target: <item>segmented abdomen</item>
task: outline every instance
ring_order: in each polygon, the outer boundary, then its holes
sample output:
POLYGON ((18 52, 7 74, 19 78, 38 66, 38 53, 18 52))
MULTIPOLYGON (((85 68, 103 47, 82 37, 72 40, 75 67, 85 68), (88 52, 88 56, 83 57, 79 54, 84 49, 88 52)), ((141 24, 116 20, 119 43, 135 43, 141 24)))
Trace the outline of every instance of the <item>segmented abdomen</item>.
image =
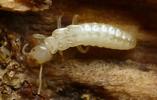
POLYGON ((126 32, 118 28, 114 27, 110 25, 103 24, 97 23, 84 23, 86 24, 72 25, 71 25, 65 28, 57 29, 52 33, 52 36, 51 36, 46 39, 45 38, 45 42, 52 54, 56 53, 59 49, 60 51, 65 50, 71 47, 80 46, 78 45, 90 46, 94 46, 108 48, 113 49, 126 50, 134 48, 136 45, 136 38, 131 34, 128 33, 130 32, 126 32))

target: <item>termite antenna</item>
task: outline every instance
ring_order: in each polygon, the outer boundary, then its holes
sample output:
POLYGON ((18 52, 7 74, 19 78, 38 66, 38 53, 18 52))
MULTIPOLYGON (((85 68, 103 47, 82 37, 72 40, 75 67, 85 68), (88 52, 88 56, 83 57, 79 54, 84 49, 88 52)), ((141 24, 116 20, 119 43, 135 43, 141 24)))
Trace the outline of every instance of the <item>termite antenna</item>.
POLYGON ((37 93, 39 95, 41 93, 42 83, 42 77, 43 65, 41 64, 40 66, 39 77, 38 76, 39 80, 39 85, 37 93))
MULTIPOLYGON (((84 48, 80 45, 81 46, 77 46, 77 50, 80 52, 85 54, 86 53, 89 51, 90 47, 88 46, 84 48)), ((78 24, 78 19, 79 15, 77 13, 75 16, 74 14, 72 21, 72 25, 74 25, 78 24)))
POLYGON ((28 43, 24 45, 22 49, 22 54, 27 55, 29 54, 26 52, 26 48, 27 48, 29 44, 28 43))

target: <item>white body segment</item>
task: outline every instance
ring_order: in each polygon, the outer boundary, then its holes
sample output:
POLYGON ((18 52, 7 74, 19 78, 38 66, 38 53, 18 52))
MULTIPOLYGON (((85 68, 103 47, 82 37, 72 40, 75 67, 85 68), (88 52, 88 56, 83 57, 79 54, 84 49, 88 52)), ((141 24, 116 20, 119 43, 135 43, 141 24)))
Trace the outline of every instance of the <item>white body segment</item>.
POLYGON ((136 45, 136 39, 133 35, 126 32, 110 25, 103 24, 97 23, 84 23, 86 24, 74 25, 70 25, 65 28, 60 28, 55 30, 52 34, 52 36, 50 36, 44 39, 44 43, 41 44, 34 47, 29 54, 29 56, 27 56, 34 60, 39 64, 41 64, 51 60, 52 56, 58 51, 62 51, 67 49, 71 47, 74 47, 82 45, 85 46, 94 46, 108 48, 113 49, 124 50, 128 50, 134 48, 136 45))
MULTIPOLYGON (((131 49, 135 47, 136 45, 136 39, 133 35, 119 29, 110 25, 103 24, 97 23, 84 23, 86 24, 74 25, 70 25, 65 28, 60 28, 53 31, 52 36, 46 37, 48 38, 43 37, 42 36, 42 40, 44 38, 44 43, 42 43, 36 46, 28 53, 28 57, 29 57, 38 64, 42 64, 50 60, 57 51, 62 51, 67 49, 71 47, 74 47, 82 45, 85 46, 94 46, 108 48, 112 49, 125 50, 131 49)), ((40 94, 41 87, 42 81, 42 65, 40 68, 39 81, 39 85, 38 94, 40 94)), ((36 36, 40 38, 40 35, 36 35, 36 36)))
POLYGON ((71 47, 80 46, 78 45, 89 46, 94 46, 108 48, 112 49, 125 50, 131 49, 135 47, 136 45, 136 39, 133 35, 119 29, 110 25, 103 24, 97 23, 86 23, 84 24, 74 25, 70 25, 65 28, 56 29, 52 34, 53 35, 49 37, 44 40, 45 43, 48 48, 52 54, 54 54, 58 51, 62 51, 67 49, 71 47))

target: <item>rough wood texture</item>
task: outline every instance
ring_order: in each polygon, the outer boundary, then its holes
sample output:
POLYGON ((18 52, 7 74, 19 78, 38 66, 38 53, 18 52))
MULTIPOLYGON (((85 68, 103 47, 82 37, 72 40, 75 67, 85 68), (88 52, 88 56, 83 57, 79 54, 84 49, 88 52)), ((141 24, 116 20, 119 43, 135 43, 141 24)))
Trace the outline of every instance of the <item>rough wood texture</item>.
POLYGON ((63 78, 67 81, 71 80, 71 82, 75 82, 79 83, 84 84, 92 88, 97 87, 95 91, 105 91, 103 96, 105 97, 105 94, 112 95, 112 96, 117 98, 120 100, 133 99, 138 100, 136 99, 145 100, 153 100, 157 99, 157 87, 156 89, 157 83, 157 72, 156 65, 146 65, 130 61, 117 62, 117 63, 112 61, 108 62, 100 60, 90 61, 85 61, 71 60, 73 61, 68 61, 64 62, 61 64, 54 64, 45 68, 45 74, 49 76, 59 76, 63 78))
POLYGON ((51 4, 51 1, 49 0, 0 0, 0 5, 1 7, 0 8, 1 10, 14 11, 12 12, 17 11, 21 12, 32 11, 39 11, 43 10, 48 9, 51 4))
MULTIPOLYGON (((157 2, 152 0, 121 0, 117 2, 117 0, 112 0, 108 1, 104 0, 61 0, 53 0, 52 7, 48 10, 41 12, 31 13, 33 12, 23 13, 15 13, 3 11, 0 12, 0 25, 2 32, 13 35, 13 36, 1 34, 0 37, 3 40, 7 39, 8 43, 7 48, 11 47, 10 51, 13 51, 12 59, 14 59, 18 62, 24 64, 29 74, 26 75, 32 84, 36 87, 35 82, 38 77, 39 68, 34 68, 32 63, 27 63, 24 59, 24 55, 18 50, 14 47, 13 40, 15 41, 17 38, 21 40, 21 48, 26 43, 32 44, 29 46, 32 47, 37 43, 37 39, 33 39, 31 35, 36 33, 40 34, 51 35, 51 33, 56 27, 57 21, 57 17, 63 15, 62 27, 65 27, 71 23, 72 18, 75 14, 79 15, 78 23, 94 22, 98 22, 110 24, 124 29, 133 32, 137 37, 138 43, 136 48, 132 50, 126 51, 122 51, 106 49, 99 48, 95 47, 91 47, 88 53, 84 54, 79 53, 76 48, 71 48, 65 51, 64 50, 64 55, 62 58, 60 55, 56 54, 52 61, 44 64, 43 79, 43 91, 46 91, 47 88, 51 87, 51 92, 49 96, 45 95, 47 94, 42 91, 41 96, 45 97, 54 98, 54 91, 61 91, 64 93, 70 93, 66 87, 72 84, 82 85, 86 87, 90 90, 96 95, 100 93, 103 98, 108 97, 121 100, 132 99, 139 100, 153 100, 157 99, 156 77, 157 69, 156 71, 157 57, 157 33, 156 35, 157 29, 157 13, 156 15, 157 8, 156 6, 157 2), (132 62, 127 62, 128 58, 132 62), (99 62, 98 59, 104 60, 99 62), (63 61, 62 63, 61 57, 63 61), (53 82, 46 82, 51 81, 53 82)), ((26 88, 27 91, 32 91, 31 86, 28 85, 29 89, 26 88)), ((79 94, 81 89, 76 89, 78 94, 77 95, 82 96, 79 94)), ((31 92, 30 94, 31 98, 33 98, 31 92)), ((20 2, 25 0, 17 0, 20 2)), ((71 88, 76 88, 75 86, 71 88)), ((26 93, 20 92, 24 94, 26 93)))

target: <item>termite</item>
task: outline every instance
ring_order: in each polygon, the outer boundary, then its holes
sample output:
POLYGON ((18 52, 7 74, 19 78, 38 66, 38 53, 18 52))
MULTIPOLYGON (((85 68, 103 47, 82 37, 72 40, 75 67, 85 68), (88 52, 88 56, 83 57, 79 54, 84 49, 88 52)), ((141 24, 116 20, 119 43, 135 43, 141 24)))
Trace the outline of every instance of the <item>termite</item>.
POLYGON ((51 36, 45 38, 43 43, 40 44, 36 46, 32 49, 28 55, 31 58, 37 61, 37 63, 42 64, 50 60, 51 60, 52 56, 58 51, 63 51, 71 47, 76 47, 81 45, 86 46, 94 46, 107 48, 121 50, 128 50, 134 48, 136 45, 136 39, 133 34, 129 34, 129 32, 124 31, 111 25, 100 23, 83 23, 85 24, 74 25, 70 25, 64 28, 59 28, 53 31, 51 36))
MULTIPOLYGON (((84 46, 94 46, 107 48, 121 50, 126 50, 133 49, 136 45, 136 39, 133 34, 130 34, 130 33, 118 28, 111 25, 102 23, 98 23, 94 22, 95 23, 86 23, 75 25, 73 24, 68 26, 64 28, 59 28, 53 31, 51 36, 45 38, 43 43, 40 44, 36 46, 28 53, 28 57, 35 60, 37 63, 42 65, 44 63, 50 60, 51 60, 52 56, 59 51, 63 51, 71 47, 75 47, 83 45, 84 46)), ((60 22, 61 20, 59 18, 58 23, 58 27, 60 27, 60 22)), ((74 21, 76 17, 74 17, 73 19, 73 23, 74 21)))

